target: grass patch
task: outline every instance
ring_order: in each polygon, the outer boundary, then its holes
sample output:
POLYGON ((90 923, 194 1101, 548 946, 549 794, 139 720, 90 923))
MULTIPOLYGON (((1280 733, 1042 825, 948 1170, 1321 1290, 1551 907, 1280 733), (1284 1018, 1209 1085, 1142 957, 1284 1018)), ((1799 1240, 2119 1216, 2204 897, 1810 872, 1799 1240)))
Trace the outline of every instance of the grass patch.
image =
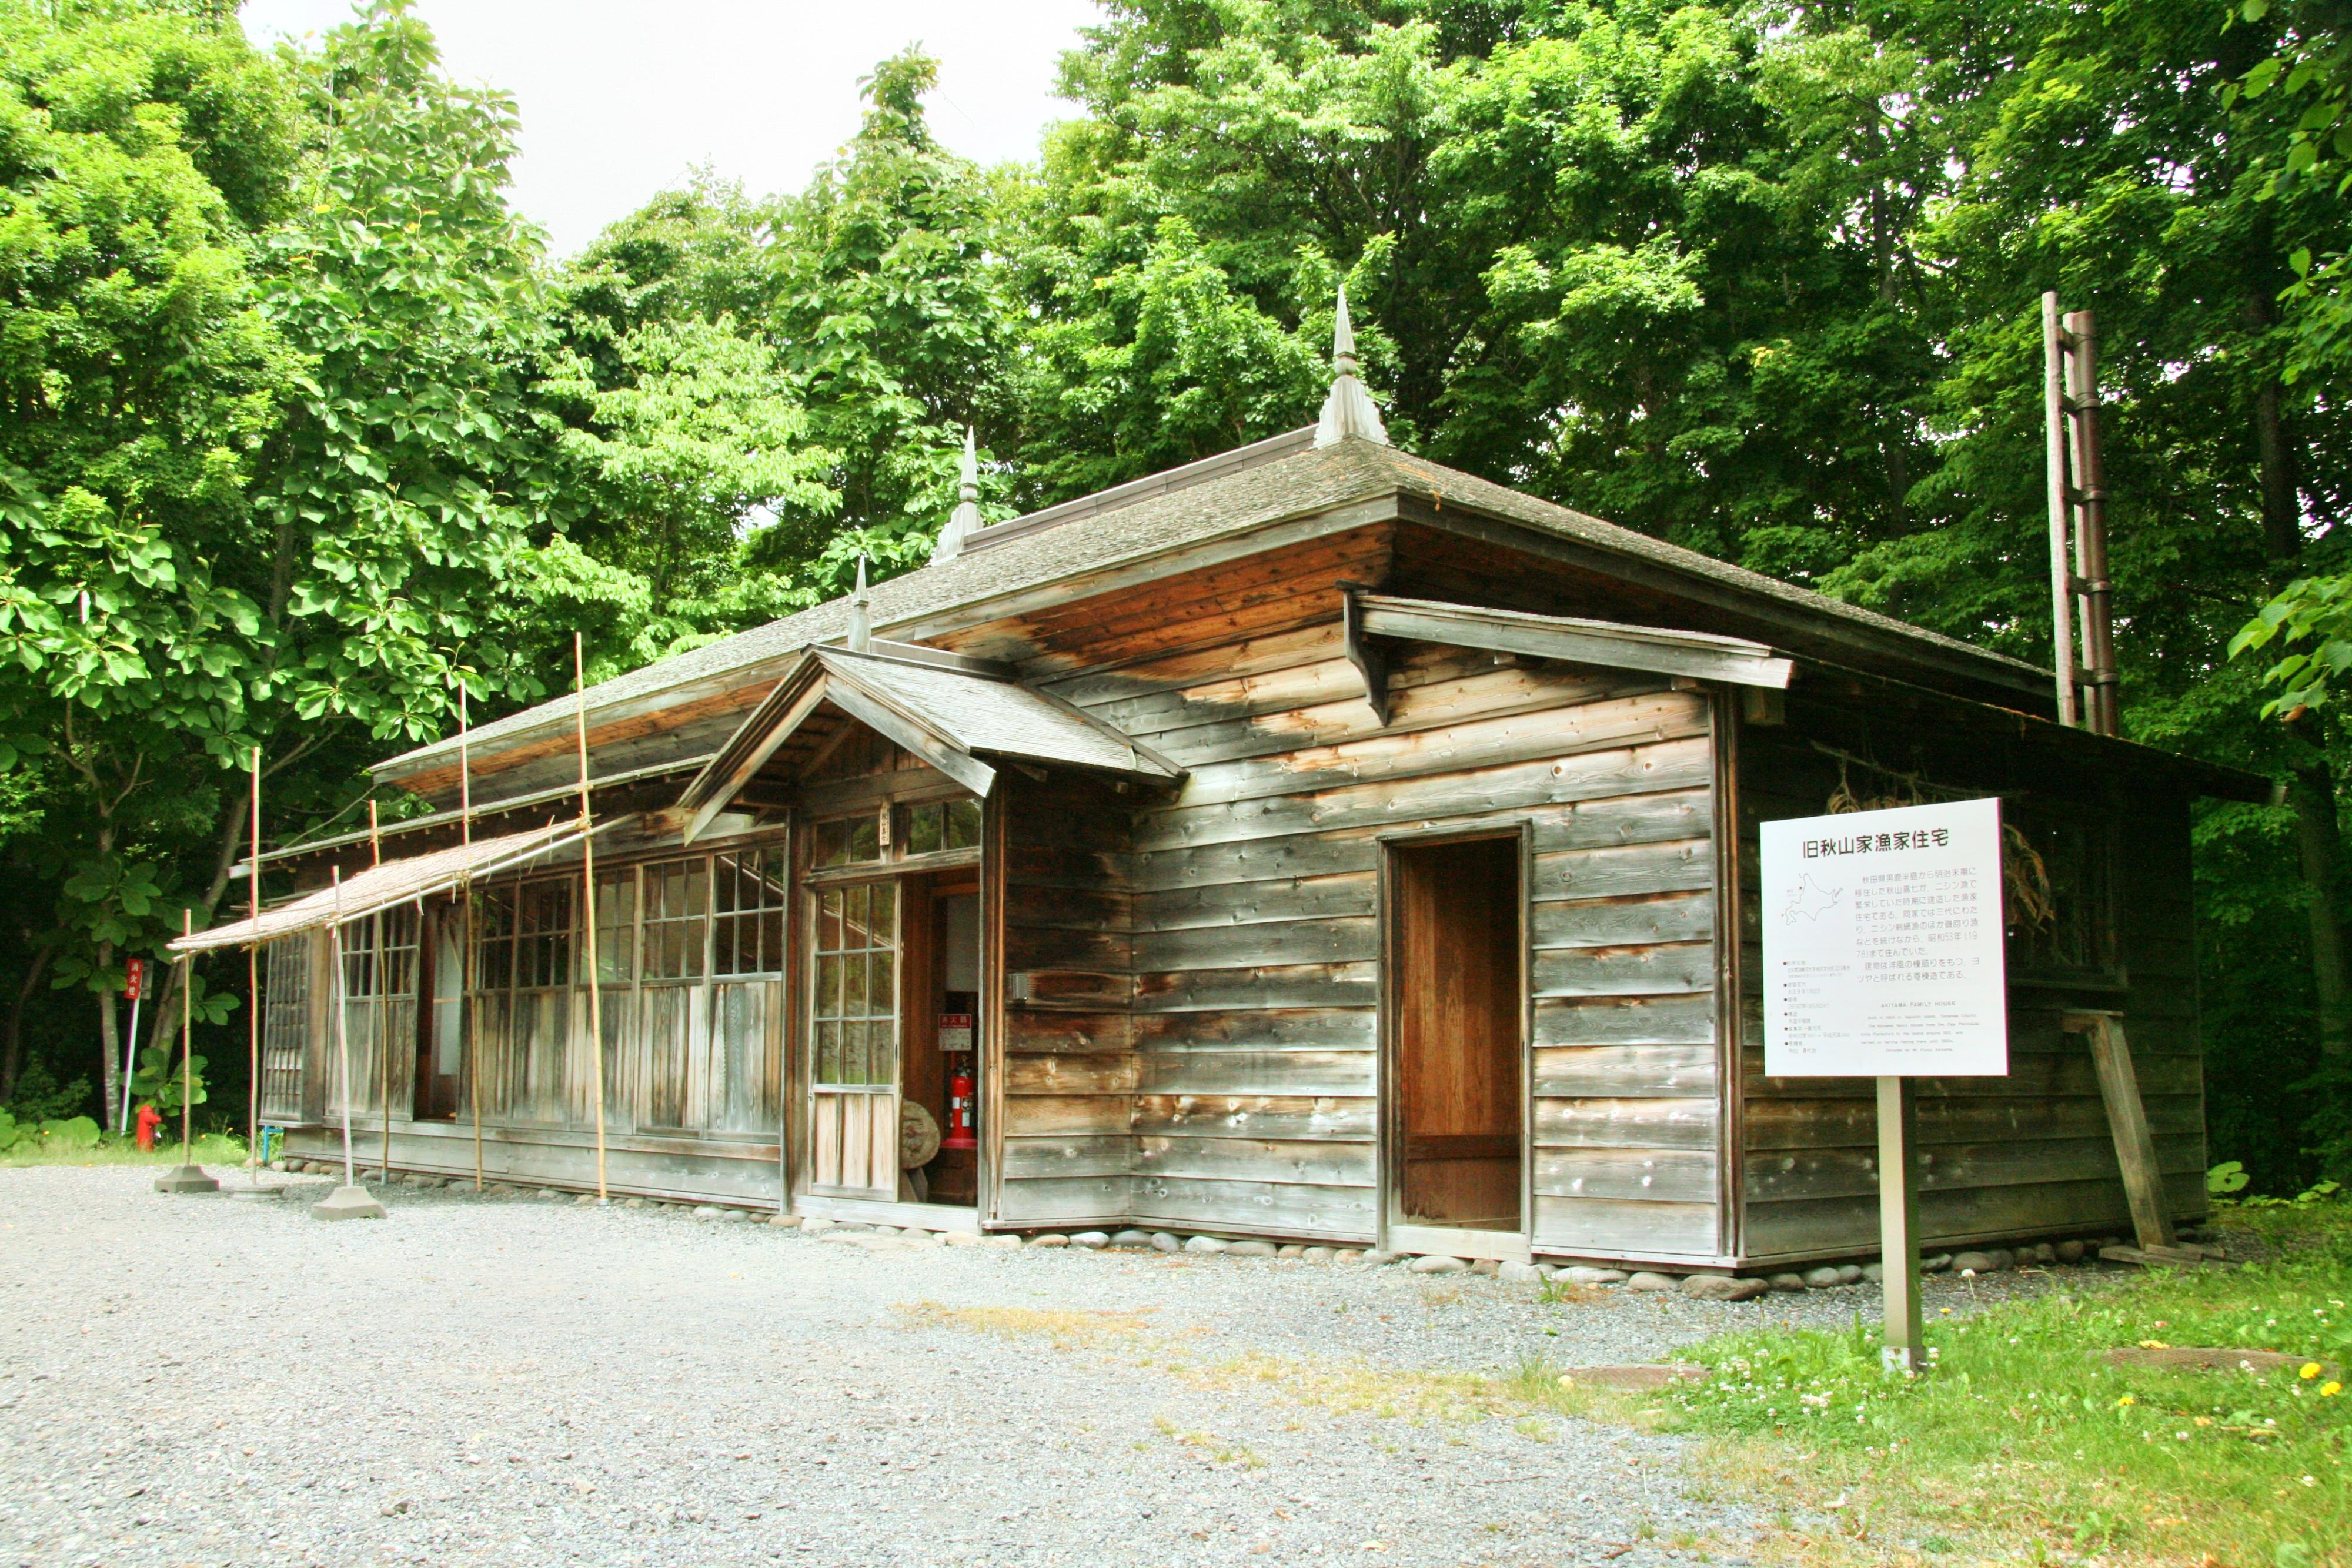
POLYGON ((898 1303, 897 1310, 911 1327, 947 1327, 1008 1339, 1043 1339, 1057 1349, 1095 1348, 1133 1341, 1143 1333, 1150 1311, 1113 1312, 1052 1311, 1011 1307, 951 1308, 937 1301, 898 1303))
MULTIPOLYGON (((93 1145, 77 1147, 29 1136, 0 1154, 0 1168, 37 1166, 144 1166, 174 1167, 183 1163, 183 1149, 177 1139, 160 1144, 153 1151, 139 1151, 134 1139, 105 1137, 93 1145)), ((243 1139, 220 1134, 205 1134, 194 1139, 193 1154, 196 1163, 207 1166, 242 1166, 247 1151, 243 1139)))
POLYGON ((1841 1333, 1769 1331, 1721 1336, 1686 1353, 1717 1376, 1658 1395, 1664 1427, 1715 1437, 1714 1460, 1747 1487, 1835 1521, 1801 1544, 1800 1555, 1872 1562, 1955 1554, 1966 1559, 2176 1563, 2215 1568, 2352 1568, 2352 1395, 2320 1368, 2352 1362, 2352 1206, 2244 1212, 2230 1222, 2264 1241, 2269 1260, 2231 1268, 2150 1272, 2099 1291, 2005 1304, 1928 1331, 1933 1372, 1907 1382, 1881 1374, 1874 1324, 1841 1333), (2139 1343, 2277 1351, 2311 1365, 2268 1375, 2109 1366, 2098 1353, 2139 1343))

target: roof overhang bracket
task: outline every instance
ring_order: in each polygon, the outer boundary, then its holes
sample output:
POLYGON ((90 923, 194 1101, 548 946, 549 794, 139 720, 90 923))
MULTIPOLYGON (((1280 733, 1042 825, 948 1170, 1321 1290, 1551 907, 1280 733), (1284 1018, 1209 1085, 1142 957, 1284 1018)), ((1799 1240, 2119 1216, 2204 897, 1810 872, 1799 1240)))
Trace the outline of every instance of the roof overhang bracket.
POLYGON ((1388 664, 1386 651, 1371 642, 1365 627, 1363 600, 1366 591, 1361 584, 1344 582, 1339 585, 1342 596, 1342 622, 1346 655, 1363 679, 1366 699, 1380 724, 1385 727, 1391 721, 1391 706, 1387 686, 1388 664))

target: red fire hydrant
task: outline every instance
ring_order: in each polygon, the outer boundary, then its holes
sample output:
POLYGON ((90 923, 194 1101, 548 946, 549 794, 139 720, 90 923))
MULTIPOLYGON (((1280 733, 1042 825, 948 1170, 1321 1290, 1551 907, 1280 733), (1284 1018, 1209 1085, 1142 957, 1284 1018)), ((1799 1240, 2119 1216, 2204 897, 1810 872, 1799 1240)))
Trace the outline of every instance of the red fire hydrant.
POLYGON ((137 1148, 143 1152, 152 1152, 155 1145, 155 1132, 165 1119, 152 1104, 141 1104, 137 1117, 136 1139, 137 1148))

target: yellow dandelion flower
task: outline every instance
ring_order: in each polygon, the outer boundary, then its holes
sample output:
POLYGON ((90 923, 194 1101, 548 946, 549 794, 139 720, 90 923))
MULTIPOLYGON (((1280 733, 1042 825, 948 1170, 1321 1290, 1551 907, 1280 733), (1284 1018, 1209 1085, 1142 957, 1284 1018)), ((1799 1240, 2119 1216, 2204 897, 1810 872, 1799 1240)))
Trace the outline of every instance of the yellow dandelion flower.
POLYGON ((2319 1376, 2323 1369, 2319 1363, 2313 1362, 2303 1364, 2298 1373, 2299 1377, 2305 1380, 2315 1379, 2319 1376))
POLYGON ((2336 1396, 2341 1394, 2344 1386, 2340 1381, 2331 1380, 2322 1385, 2320 1392, 2323 1396, 2336 1396))
POLYGON ((2133 1396, 2126 1394, 2118 1398, 2116 1403, 2119 1407, 2136 1406, 2136 1399, 2133 1396))

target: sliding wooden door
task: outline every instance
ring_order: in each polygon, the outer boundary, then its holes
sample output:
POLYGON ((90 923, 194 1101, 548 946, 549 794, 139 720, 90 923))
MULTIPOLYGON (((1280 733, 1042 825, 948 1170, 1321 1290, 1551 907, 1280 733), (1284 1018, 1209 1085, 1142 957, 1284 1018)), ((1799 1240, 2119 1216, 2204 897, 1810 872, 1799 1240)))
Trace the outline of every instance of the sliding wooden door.
POLYGON ((811 1073, 811 1188, 836 1195, 892 1200, 898 1197, 898 1020, 899 901, 895 882, 881 882, 823 887, 813 893, 809 1022, 811 1073))

